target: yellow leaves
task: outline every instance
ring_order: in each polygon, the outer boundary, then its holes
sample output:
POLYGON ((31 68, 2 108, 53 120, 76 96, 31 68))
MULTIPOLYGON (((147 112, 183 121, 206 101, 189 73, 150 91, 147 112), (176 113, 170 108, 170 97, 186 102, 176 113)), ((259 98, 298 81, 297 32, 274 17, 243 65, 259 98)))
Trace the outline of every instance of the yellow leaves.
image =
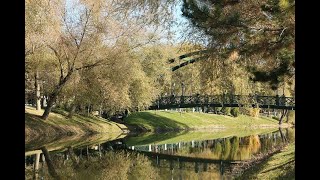
POLYGON ((228 59, 228 60, 233 61, 235 61, 239 59, 239 56, 238 51, 233 51, 230 55, 228 59))
POLYGON ((283 9, 283 10, 288 8, 290 4, 289 5, 289 0, 280 0, 279 3, 280 8, 283 9))
POLYGON ((249 147, 252 153, 257 153, 261 147, 261 143, 258 135, 251 135, 249 138, 249 147))

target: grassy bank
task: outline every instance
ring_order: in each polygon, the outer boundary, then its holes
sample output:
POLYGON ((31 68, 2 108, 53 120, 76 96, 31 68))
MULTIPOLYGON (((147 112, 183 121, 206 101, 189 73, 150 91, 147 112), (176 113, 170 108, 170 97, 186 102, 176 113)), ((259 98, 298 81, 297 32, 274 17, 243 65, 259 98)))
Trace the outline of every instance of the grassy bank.
POLYGON ((41 147, 45 146, 49 152, 52 151, 63 151, 67 149, 67 147, 72 147, 74 148, 88 146, 104 143, 107 141, 112 141, 118 139, 124 138, 127 134, 109 133, 96 133, 98 134, 86 135, 79 135, 65 136, 56 140, 48 142, 44 142, 38 141, 34 143, 31 143, 25 144, 25 153, 26 155, 35 150, 39 150, 41 147))
POLYGON ((251 179, 286 179, 290 180, 295 179, 295 144, 291 143, 280 152, 272 156, 263 162, 249 169, 242 174, 240 178, 236 178, 241 180, 244 179, 246 180, 251 179))
POLYGON ((104 119, 95 117, 86 117, 78 115, 74 115, 73 118, 66 118, 67 112, 63 111, 59 111, 59 113, 51 112, 47 120, 40 119, 40 116, 43 112, 43 110, 37 111, 32 107, 25 107, 25 138, 26 144, 33 144, 41 142, 43 143, 47 143, 52 141, 56 141, 66 136, 75 136, 79 137, 84 136, 89 134, 102 133, 110 133, 119 134, 123 133, 123 129, 126 129, 126 126, 104 119))
POLYGON ((142 129, 150 131, 163 130, 174 130, 181 129, 179 130, 196 129, 202 129, 229 128, 251 128, 249 129, 268 127, 278 127, 278 121, 267 117, 259 117, 259 118, 242 115, 238 117, 233 117, 221 115, 202 113, 190 112, 186 112, 182 113, 170 111, 144 111, 142 112, 133 113, 126 118, 125 117, 125 122, 129 125, 138 127, 142 129))

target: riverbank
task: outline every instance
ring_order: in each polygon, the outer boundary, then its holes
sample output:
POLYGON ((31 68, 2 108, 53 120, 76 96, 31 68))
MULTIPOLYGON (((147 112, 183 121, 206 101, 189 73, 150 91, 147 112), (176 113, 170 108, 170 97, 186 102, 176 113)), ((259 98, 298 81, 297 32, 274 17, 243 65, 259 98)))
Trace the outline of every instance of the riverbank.
POLYGON ((295 143, 291 143, 283 149, 278 153, 274 154, 273 155, 262 162, 258 164, 256 164, 249 169, 244 172, 240 177, 236 178, 237 179, 241 180, 254 179, 295 179, 295 143))
MULTIPOLYGON (((124 119, 125 124, 129 126, 133 131, 139 131, 146 132, 144 131, 159 132, 167 131, 186 130, 210 130, 215 129, 238 128, 246 128, 250 129, 263 128, 278 128, 279 126, 278 121, 274 119, 266 117, 253 117, 242 115, 235 117, 220 115, 204 113, 192 112, 185 112, 181 113, 172 111, 144 111, 130 114, 127 118, 124 119)), ((291 125, 285 123, 280 126, 283 127, 288 127, 291 125)))
POLYGON ((38 144, 49 143, 64 138, 78 139, 91 135, 100 133, 101 134, 107 134, 108 137, 118 136, 122 134, 127 128, 125 125, 113 122, 106 119, 95 117, 86 117, 78 115, 75 115, 71 118, 66 118, 67 112, 63 111, 59 111, 59 113, 51 112, 47 120, 40 119, 40 116, 43 112, 43 110, 37 111, 34 107, 25 106, 25 140, 26 144, 38 144))

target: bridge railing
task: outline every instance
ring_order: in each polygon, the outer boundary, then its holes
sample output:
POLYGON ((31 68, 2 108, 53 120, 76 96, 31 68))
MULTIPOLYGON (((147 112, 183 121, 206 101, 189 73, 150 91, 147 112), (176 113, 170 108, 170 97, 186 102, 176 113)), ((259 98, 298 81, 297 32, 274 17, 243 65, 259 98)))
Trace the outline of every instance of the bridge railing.
POLYGON ((293 97, 275 96, 269 96, 247 95, 235 95, 231 94, 213 95, 202 95, 196 94, 198 95, 188 96, 169 96, 161 97, 152 105, 157 106, 183 105, 208 105, 212 104, 229 105, 253 105, 258 106, 262 105, 267 106, 287 106, 294 107, 295 105, 295 101, 293 97))

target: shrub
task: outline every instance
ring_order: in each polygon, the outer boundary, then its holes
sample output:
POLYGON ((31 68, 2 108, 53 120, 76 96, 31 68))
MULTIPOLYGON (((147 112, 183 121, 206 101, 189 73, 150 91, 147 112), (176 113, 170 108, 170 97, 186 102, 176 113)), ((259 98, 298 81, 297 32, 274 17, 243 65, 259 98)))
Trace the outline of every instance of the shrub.
POLYGON ((252 108, 248 107, 244 107, 240 109, 241 114, 242 114, 253 117, 259 117, 260 108, 252 108))
POLYGON ((219 112, 221 112, 222 108, 223 107, 215 107, 215 111, 217 115, 219 112))
POLYGON ((294 125, 295 121, 295 111, 291 110, 289 110, 287 116, 288 119, 285 120, 286 122, 288 120, 288 123, 293 123, 294 125))
POLYGON ((231 108, 229 107, 223 107, 222 110, 221 110, 224 115, 230 115, 231 108))
POLYGON ((231 110, 231 112, 230 112, 232 116, 237 117, 240 115, 240 112, 238 107, 232 107, 231 110))
POLYGON ((276 116, 272 116, 272 119, 279 120, 281 120, 276 116))
POLYGON ((259 117, 260 108, 252 108, 250 112, 250 116, 255 117, 259 117))

